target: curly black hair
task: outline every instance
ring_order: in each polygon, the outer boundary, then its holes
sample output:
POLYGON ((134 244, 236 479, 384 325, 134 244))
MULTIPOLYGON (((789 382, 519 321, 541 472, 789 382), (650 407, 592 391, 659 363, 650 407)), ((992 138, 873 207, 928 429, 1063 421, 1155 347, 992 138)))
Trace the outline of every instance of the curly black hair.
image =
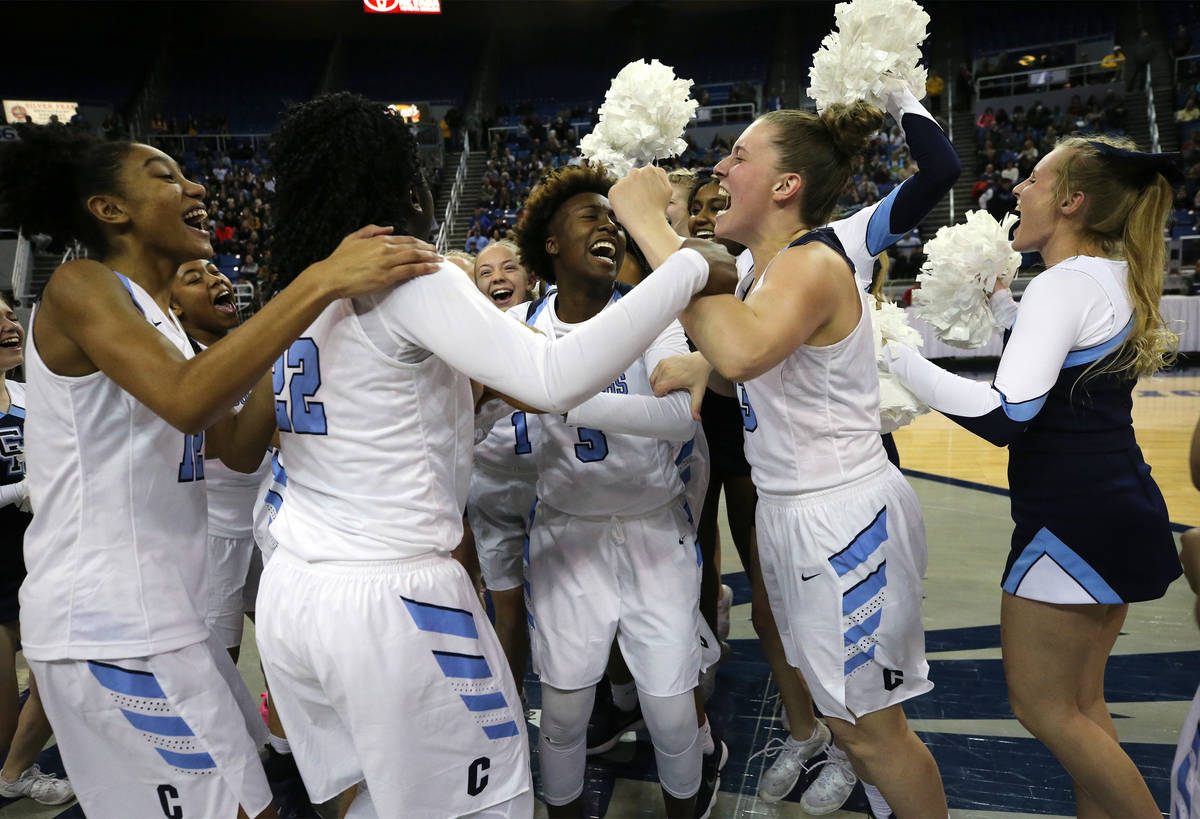
POLYGON ((103 257, 109 249, 109 240, 101 225, 87 209, 87 201, 92 195, 121 193, 120 174, 122 164, 132 146, 128 141, 104 141, 81 129, 58 126, 39 126, 23 124, 16 126, 21 139, 0 144, 0 225, 20 228, 26 235, 45 234, 52 238, 51 248, 61 250, 74 239, 82 242, 93 256, 103 257))
POLYGON ((537 277, 552 285, 556 280, 552 259, 545 249, 545 243, 550 231, 551 221, 564 203, 576 195, 583 193, 597 193, 606 197, 615 181, 612 176, 601 166, 578 165, 561 167, 547 170, 526 201, 522 215, 514 229, 523 262, 537 277))
POLYGON ((393 225, 397 234, 407 233, 403 215, 411 210, 410 193, 422 178, 418 141, 402 118, 388 113, 384 106, 342 91, 290 107, 270 141, 269 154, 276 180, 276 223, 272 248, 281 288, 311 264, 331 254, 344 237, 367 224, 393 225))

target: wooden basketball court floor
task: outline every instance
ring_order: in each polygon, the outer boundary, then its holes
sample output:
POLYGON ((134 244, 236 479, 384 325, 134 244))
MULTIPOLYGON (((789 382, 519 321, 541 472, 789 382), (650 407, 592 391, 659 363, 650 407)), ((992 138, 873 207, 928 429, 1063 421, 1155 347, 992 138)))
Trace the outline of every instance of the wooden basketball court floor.
MULTIPOLYGON (((1011 531, 1006 492, 1006 454, 933 413, 896 434, 903 466, 921 500, 926 521, 929 558, 924 610, 928 653, 935 690, 905 704, 909 719, 938 760, 953 817, 1074 816, 1069 779, 1053 757, 1015 721, 1007 703, 999 650, 999 583, 1011 531)), ((1133 605, 1107 668, 1106 692, 1124 747, 1140 768, 1164 813, 1167 809, 1167 780, 1178 732, 1200 678, 1200 632, 1192 618, 1192 594, 1181 578, 1160 601, 1133 605)), ((783 737, 774 686, 749 622, 749 586, 732 547, 723 553, 722 573, 735 592, 731 634, 732 656, 721 666, 709 716, 731 749, 714 817, 799 817, 803 781, 785 801, 771 807, 756 798, 757 779, 770 761, 750 757, 772 737, 783 737)), ((1200 413, 1200 369, 1192 368, 1142 381, 1135 394, 1135 424, 1139 441, 1163 492, 1176 529, 1200 525, 1200 493, 1191 486, 1187 466, 1189 440, 1200 413)), ((661 817, 662 805, 647 737, 629 734, 609 755, 589 761, 586 799, 590 816, 661 817)), ((79 817, 79 807, 43 808, 28 800, 0 802, 1 817, 79 817)), ((240 666, 253 693, 264 690, 249 625, 240 666)), ((862 816, 867 808, 859 787, 836 816, 862 816)), ((534 707, 541 701, 535 677, 526 684, 534 707)), ((56 748, 43 753, 43 768, 56 768, 56 748)), ((530 734, 536 740, 537 708, 530 734)))

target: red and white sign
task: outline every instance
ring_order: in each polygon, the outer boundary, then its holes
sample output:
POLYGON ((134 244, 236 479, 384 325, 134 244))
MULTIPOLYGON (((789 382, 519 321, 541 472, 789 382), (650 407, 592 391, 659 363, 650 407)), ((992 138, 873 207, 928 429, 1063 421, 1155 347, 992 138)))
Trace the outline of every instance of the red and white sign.
POLYGON ((437 14, 441 12, 440 0, 363 0, 364 11, 371 13, 410 13, 437 14))
POLYGON ((48 124, 52 115, 57 116, 59 123, 67 124, 77 112, 78 102, 51 101, 3 100, 5 119, 6 123, 19 123, 29 121, 38 124, 48 124))

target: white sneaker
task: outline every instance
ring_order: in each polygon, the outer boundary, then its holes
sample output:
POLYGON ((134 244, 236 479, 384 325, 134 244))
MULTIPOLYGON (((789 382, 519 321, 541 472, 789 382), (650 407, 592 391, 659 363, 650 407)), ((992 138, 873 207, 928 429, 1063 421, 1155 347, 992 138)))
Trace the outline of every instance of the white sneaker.
POLYGON ((800 801, 801 808, 810 815, 824 815, 832 813, 840 809, 848 799, 858 780, 846 755, 831 743, 826 749, 827 759, 820 763, 821 772, 804 793, 800 801))
POLYGON ((751 760, 760 755, 769 758, 776 757, 772 765, 760 777, 758 795, 764 801, 772 804, 780 801, 792 791, 805 767, 804 762, 819 753, 831 741, 831 732, 824 722, 817 720, 813 735, 808 740, 798 743, 774 738, 761 750, 751 756, 751 760))
POLYGON ((716 635, 719 641, 723 643, 728 640, 730 629, 730 614, 733 597, 733 591, 730 586, 722 584, 717 604, 717 622, 716 635))
POLYGON ((58 779, 55 775, 43 773, 36 763, 26 770, 12 783, 0 778, 0 796, 10 798, 29 797, 42 804, 49 805, 57 805, 62 804, 74 798, 74 790, 67 779, 58 779))

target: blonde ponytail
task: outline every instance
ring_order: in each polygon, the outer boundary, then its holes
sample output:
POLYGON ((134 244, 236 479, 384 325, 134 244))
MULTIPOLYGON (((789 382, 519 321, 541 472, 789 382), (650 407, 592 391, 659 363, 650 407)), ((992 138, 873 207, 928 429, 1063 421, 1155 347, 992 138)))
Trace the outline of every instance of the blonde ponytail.
POLYGON ((1104 161, 1097 142, 1126 150, 1136 150, 1136 146, 1130 139, 1103 137, 1067 137, 1059 142, 1055 149, 1066 149, 1067 154, 1058 172, 1057 194, 1063 202, 1074 192, 1084 192, 1083 229, 1086 237, 1097 245, 1106 257, 1126 260, 1129 268, 1129 294, 1133 310, 1133 328, 1115 358, 1095 372, 1127 373, 1134 378, 1151 374, 1170 365, 1175 357, 1180 337, 1166 326, 1160 311, 1164 264, 1163 232, 1173 199, 1172 187, 1161 174, 1125 163, 1104 161))

